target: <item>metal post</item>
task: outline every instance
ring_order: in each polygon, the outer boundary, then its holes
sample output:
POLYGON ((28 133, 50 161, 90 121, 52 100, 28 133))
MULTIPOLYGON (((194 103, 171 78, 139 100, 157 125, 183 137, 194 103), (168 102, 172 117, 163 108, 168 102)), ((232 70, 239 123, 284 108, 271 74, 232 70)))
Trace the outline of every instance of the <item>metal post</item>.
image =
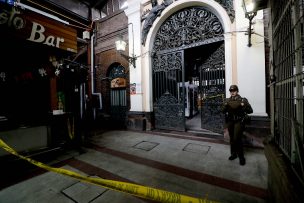
POLYGON ((252 29, 252 21, 254 17, 256 14, 257 13, 251 13, 253 14, 248 14, 247 17, 249 20, 248 36, 248 45, 246 46, 251 47, 252 45, 251 41, 252 29))
POLYGON ((250 17, 249 22, 248 35, 248 45, 246 46, 251 47, 252 46, 251 41, 251 28, 252 22, 250 17))

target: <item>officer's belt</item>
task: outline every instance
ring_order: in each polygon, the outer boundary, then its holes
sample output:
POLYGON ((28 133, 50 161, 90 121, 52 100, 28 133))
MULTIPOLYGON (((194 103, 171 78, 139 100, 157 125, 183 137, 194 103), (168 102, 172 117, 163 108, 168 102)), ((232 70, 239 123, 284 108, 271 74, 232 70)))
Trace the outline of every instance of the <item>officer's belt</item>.
POLYGON ((243 116, 235 115, 228 115, 228 120, 235 121, 242 120, 244 117, 243 116))

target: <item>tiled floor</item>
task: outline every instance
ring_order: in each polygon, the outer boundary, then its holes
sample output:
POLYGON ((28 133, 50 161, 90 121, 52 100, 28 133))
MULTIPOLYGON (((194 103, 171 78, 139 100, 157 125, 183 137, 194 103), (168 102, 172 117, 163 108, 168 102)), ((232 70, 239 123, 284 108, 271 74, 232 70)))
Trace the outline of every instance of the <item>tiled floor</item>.
MULTIPOLYGON (((155 133, 124 131, 111 131, 98 134, 90 138, 90 143, 86 147, 87 152, 80 155, 74 153, 72 158, 64 162, 64 168, 79 172, 87 176, 92 176, 128 182, 161 189, 185 195, 223 202, 266 202, 267 196, 267 162, 262 149, 245 148, 246 166, 240 166, 238 160, 229 161, 229 145, 221 141, 199 137, 160 133, 155 133)), ((118 202, 151 202, 151 201, 81 182, 79 180, 50 172, 46 172, 3 189, 0 192, 0 202, 94 202, 118 202)))

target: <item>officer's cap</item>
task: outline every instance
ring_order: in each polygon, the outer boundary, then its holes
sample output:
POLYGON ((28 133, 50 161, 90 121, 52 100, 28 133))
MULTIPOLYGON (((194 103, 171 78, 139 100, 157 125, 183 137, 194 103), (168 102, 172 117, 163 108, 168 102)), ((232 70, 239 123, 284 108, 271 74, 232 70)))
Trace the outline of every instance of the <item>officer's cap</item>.
POLYGON ((238 86, 236 85, 231 85, 229 89, 229 91, 239 91, 238 88, 238 86))

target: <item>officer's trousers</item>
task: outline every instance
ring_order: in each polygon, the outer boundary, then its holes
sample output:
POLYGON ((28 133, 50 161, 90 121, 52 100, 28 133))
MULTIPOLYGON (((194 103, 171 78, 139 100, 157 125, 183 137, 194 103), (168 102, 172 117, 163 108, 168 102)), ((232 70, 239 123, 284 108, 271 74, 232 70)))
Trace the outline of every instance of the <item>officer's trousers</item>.
POLYGON ((230 143, 231 155, 238 155, 239 158, 243 158, 244 156, 243 146, 242 139, 244 127, 244 124, 240 121, 228 121, 226 124, 226 125, 228 129, 230 139, 230 143))

